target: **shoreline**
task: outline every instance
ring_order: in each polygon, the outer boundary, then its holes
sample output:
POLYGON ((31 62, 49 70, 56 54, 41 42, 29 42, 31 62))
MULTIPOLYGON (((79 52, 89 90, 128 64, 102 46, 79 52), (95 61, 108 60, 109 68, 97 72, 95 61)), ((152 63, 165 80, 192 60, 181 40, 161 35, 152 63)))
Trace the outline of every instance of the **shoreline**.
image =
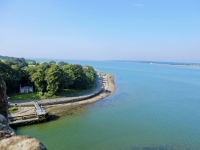
POLYGON ((115 92, 116 88, 114 81, 114 75, 108 74, 107 75, 107 82, 104 88, 101 92, 94 96, 90 98, 79 101, 76 101, 63 104, 58 104, 49 106, 45 106, 43 107, 49 114, 50 119, 51 119, 62 116, 67 115, 73 114, 72 113, 72 111, 88 104, 94 103, 101 100, 102 99, 110 95, 115 92))
MULTIPOLYGON (((57 118, 61 116, 72 114, 72 110, 73 111, 86 105, 89 104, 96 102, 106 97, 115 92, 116 87, 115 86, 114 79, 114 75, 108 74, 107 74, 101 78, 98 78, 96 82, 95 88, 90 91, 75 97, 65 97, 57 99, 53 99, 49 100, 49 99, 38 101, 39 103, 44 109, 48 114, 50 120, 53 119, 57 118)), ((35 108, 33 102, 27 101, 23 102, 20 102, 16 105, 20 106, 20 111, 17 112, 10 115, 11 119, 13 117, 21 117, 29 115, 34 115, 35 113, 35 108)), ((13 103, 12 105, 15 105, 17 103, 13 103)))

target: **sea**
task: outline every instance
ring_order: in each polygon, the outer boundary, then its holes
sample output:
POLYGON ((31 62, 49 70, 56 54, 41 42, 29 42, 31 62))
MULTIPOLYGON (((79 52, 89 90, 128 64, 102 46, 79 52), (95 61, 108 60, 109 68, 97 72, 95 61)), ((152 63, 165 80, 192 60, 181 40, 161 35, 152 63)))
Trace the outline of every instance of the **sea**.
MULTIPOLYGON (((62 60, 69 63, 93 66, 97 70, 113 74, 115 79, 116 91, 109 96, 95 103, 87 105, 73 111, 71 115, 64 116, 54 120, 44 123, 20 127, 16 129, 16 135, 27 135, 38 139, 50 150, 199 150, 200 148, 200 66, 196 65, 165 63, 140 62, 128 61, 90 61, 62 60)), ((48 59, 42 61, 50 61, 48 59)))

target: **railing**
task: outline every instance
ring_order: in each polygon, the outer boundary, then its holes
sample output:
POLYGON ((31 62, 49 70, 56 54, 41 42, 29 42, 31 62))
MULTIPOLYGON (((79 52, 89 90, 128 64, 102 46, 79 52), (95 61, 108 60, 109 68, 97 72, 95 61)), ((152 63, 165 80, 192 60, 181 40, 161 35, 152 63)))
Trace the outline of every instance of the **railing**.
POLYGON ((35 109, 36 107, 36 112, 38 116, 41 115, 45 115, 46 113, 43 108, 39 105, 37 101, 34 101, 35 109))

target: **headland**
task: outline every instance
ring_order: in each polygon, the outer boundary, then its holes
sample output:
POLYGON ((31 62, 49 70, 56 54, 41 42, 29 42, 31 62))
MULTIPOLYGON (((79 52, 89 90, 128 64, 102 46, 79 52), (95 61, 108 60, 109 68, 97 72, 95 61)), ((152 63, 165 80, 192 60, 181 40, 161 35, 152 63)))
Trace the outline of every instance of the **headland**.
MULTIPOLYGON (((95 84, 94 88, 89 91, 70 97, 66 97, 50 99, 39 100, 37 101, 39 105, 41 105, 43 109, 47 112, 50 119, 52 119, 55 117, 71 114, 73 110, 88 104, 93 103, 102 99, 108 96, 114 92, 116 88, 115 85, 114 80, 114 76, 110 74, 106 74, 102 76, 99 75, 96 80, 96 84, 95 84)), ((29 116, 33 117, 35 114, 35 110, 33 101, 28 101, 24 100, 22 101, 13 101, 9 104, 11 105, 15 105, 19 106, 19 111, 10 115, 9 116, 11 120, 15 120, 16 117, 18 119, 15 121, 23 121, 24 116, 29 116)), ((14 121, 10 123, 13 124, 18 123, 14 121)))

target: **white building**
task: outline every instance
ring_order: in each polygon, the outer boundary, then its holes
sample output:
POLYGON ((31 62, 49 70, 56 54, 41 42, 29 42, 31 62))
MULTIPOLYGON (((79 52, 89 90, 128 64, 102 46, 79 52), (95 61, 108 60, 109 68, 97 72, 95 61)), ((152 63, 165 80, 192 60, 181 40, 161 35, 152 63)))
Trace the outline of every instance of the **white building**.
POLYGON ((27 86, 21 87, 21 84, 20 86, 20 93, 29 93, 33 92, 33 86, 27 86))

